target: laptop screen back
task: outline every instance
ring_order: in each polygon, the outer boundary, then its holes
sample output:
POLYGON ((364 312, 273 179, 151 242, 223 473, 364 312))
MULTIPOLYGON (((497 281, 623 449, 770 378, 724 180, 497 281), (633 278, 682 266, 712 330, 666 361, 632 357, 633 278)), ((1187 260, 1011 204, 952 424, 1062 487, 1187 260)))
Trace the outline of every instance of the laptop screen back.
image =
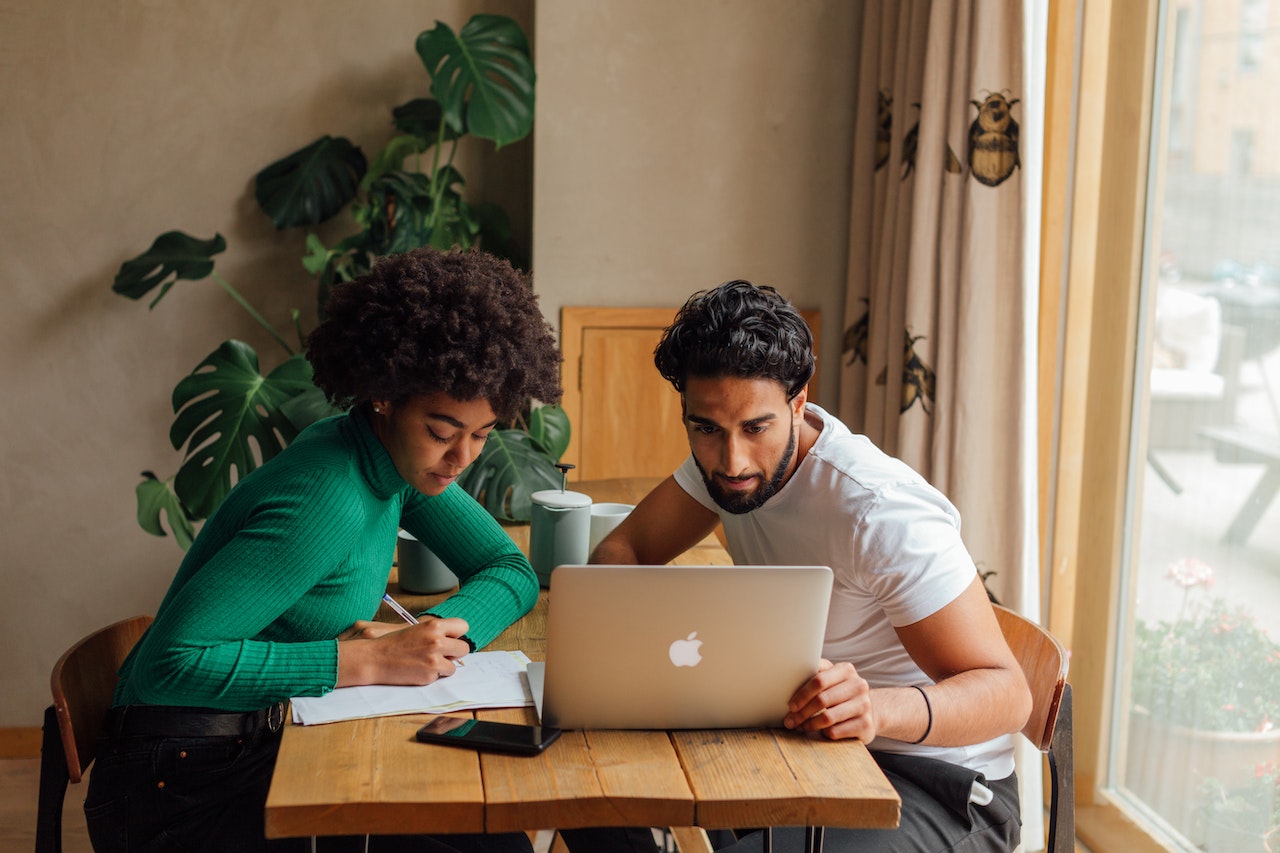
POLYGON ((553 572, 550 586, 547 654, 541 717, 545 724, 565 728, 676 729, 686 728, 781 727, 792 693, 818 670, 833 578, 827 567, 667 566, 560 566, 553 572))

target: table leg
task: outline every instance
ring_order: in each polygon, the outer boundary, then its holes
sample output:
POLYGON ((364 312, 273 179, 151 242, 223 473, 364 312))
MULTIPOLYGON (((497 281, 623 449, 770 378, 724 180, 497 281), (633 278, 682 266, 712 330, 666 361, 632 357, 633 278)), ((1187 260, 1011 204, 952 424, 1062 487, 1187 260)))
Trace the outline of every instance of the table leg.
POLYGON ((1277 426, 1280 427, 1280 403, 1272 386, 1266 363, 1268 353, 1262 353, 1254 360, 1258 367, 1265 393, 1277 426))
POLYGON ((1150 449, 1147 450, 1147 461, 1157 475, 1169 488, 1176 495, 1182 494, 1182 488, 1165 466, 1156 458, 1150 449))
POLYGON ((805 845, 806 853, 822 853, 824 840, 823 837, 824 829, 820 826, 808 826, 805 832, 805 845))
POLYGON ((1269 464, 1262 477, 1246 499, 1243 505, 1236 515, 1224 537, 1224 543, 1240 545, 1245 543, 1272 500, 1280 490, 1280 464, 1269 464))
POLYGON ((762 840, 762 853, 772 853, 772 831, 771 827, 766 827, 763 829, 762 840))

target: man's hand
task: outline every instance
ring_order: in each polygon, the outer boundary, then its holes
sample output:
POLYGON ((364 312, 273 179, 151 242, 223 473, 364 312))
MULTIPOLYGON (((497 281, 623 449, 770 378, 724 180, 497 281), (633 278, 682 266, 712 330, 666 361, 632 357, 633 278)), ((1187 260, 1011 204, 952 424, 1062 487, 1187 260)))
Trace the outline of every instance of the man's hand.
POLYGON ((820 661, 819 671, 794 694, 789 704, 790 712, 784 720, 785 727, 806 732, 819 732, 831 739, 856 738, 866 743, 874 739, 877 731, 877 721, 868 683, 858 675, 853 665, 847 662, 834 664, 825 659, 820 661))
POLYGON ((420 624, 399 626, 382 623, 358 622, 339 637, 338 687, 368 684, 423 685, 453 674, 456 669, 456 660, 468 654, 470 647, 462 638, 470 626, 460 618, 439 618, 426 616, 420 624))

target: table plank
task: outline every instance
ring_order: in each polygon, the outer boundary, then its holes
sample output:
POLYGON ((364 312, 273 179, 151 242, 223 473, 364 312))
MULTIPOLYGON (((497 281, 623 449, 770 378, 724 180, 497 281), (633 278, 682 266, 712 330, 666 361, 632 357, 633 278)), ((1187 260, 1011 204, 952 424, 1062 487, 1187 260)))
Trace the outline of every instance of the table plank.
POLYGON ((671 736, 696 798, 696 824, 708 828, 814 825, 829 826, 897 827, 900 799, 859 741, 823 742, 781 729, 672 731, 671 736), (765 768, 786 768, 787 772, 761 772, 765 768))
MULTIPOLYGON (((488 832, 515 831, 536 827, 559 826, 574 827, 605 826, 688 825, 694 821, 693 795, 666 732, 633 732, 568 730, 537 759, 491 754, 481 756, 487 803, 487 828, 488 832)), ((514 722, 535 722, 533 709, 496 709, 477 712, 478 718, 514 722)))
POLYGON ((375 833, 482 832, 484 827, 484 791, 479 758, 474 751, 415 742, 414 734, 431 715, 406 715, 315 726, 287 726, 266 804, 266 833, 269 837, 375 833))
POLYGON ((776 743, 806 798, 806 812, 809 825, 892 828, 899 825, 901 800, 898 794, 879 769, 862 742, 854 740, 834 741, 775 730, 776 743))

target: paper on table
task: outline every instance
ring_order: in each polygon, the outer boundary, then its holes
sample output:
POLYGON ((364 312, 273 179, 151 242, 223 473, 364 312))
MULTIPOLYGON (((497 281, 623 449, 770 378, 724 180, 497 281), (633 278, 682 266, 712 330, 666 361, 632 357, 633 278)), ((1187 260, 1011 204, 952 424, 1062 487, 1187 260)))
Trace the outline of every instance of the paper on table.
POLYGON ((401 686, 371 685, 336 689, 321 697, 296 697, 291 700, 293 721, 298 724, 309 725, 372 717, 414 713, 437 713, 480 708, 531 706, 535 703, 526 680, 522 675, 530 660, 523 652, 515 651, 474 652, 465 658, 465 666, 457 668, 454 674, 424 686, 401 686))

